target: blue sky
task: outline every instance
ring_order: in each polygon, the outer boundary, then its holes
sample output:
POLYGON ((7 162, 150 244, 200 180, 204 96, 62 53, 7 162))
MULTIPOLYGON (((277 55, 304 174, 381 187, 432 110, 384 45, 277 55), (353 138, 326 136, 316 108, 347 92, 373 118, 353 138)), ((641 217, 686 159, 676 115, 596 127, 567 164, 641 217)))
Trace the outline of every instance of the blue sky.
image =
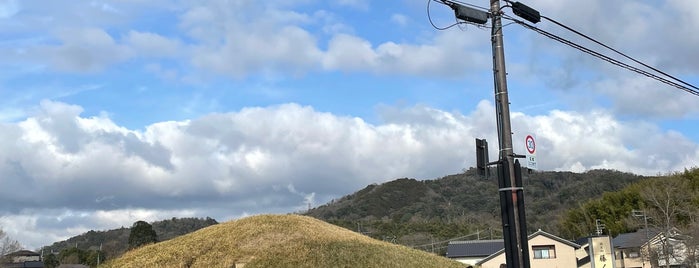
MULTIPOLYGON (((426 1, 310 0, 251 1, 25 1, 0 0, 0 136, 0 205, 0 227, 31 250, 92 229, 101 230, 172 217, 212 217, 222 221, 259 213, 287 213, 322 204, 371 184, 403 177, 434 179, 475 165, 474 138, 488 138, 493 159, 496 143, 491 50, 488 28, 466 25, 439 32, 427 20, 426 1)), ((516 152, 523 153, 524 135, 534 133, 537 139, 540 169, 582 172, 605 167, 645 175, 665 174, 699 165, 699 98, 658 82, 598 60, 516 25, 506 25, 504 32, 508 78, 516 152)), ((612 10, 605 1, 567 1, 533 0, 525 3, 557 20, 693 84, 699 84, 699 37, 694 33, 699 24, 699 13, 691 0, 625 1, 612 10)), ((436 25, 445 26, 455 23, 452 10, 434 2, 429 11, 436 25)), ((541 22, 539 27, 599 50, 599 48, 548 22, 541 22)), ((487 7, 487 1, 468 3, 487 7)))

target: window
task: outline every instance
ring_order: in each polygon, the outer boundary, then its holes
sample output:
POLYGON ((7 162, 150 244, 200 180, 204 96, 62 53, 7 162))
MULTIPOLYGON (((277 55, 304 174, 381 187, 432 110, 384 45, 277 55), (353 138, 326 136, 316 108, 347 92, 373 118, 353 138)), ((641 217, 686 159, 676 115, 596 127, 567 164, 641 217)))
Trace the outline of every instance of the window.
POLYGON ((628 253, 628 257, 631 258, 636 258, 640 257, 640 256, 639 252, 635 251, 632 251, 628 253))
POLYGON ((555 247, 554 245, 547 245, 545 246, 532 246, 532 247, 534 254, 534 259, 551 259, 556 258, 555 247))

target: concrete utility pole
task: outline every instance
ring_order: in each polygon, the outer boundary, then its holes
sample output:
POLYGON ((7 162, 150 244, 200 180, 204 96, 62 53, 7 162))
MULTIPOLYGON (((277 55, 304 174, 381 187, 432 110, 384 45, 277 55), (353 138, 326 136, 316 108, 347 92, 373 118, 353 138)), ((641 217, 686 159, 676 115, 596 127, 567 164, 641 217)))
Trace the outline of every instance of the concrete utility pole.
POLYGON ((490 0, 490 10, 492 22, 492 33, 491 37, 492 43, 495 92, 495 99, 498 135, 499 135, 499 154, 498 175, 500 190, 502 217, 506 258, 508 268, 529 268, 528 239, 526 232, 526 220, 524 215, 523 192, 521 181, 521 172, 518 161, 516 165, 513 147, 508 94, 505 64, 500 2, 499 0, 490 0))
MULTIPOLYGON (((519 161, 514 159, 522 157, 514 154, 513 147, 509 105, 504 54, 502 20, 502 14, 499 0, 490 0, 490 8, 489 12, 476 9, 447 0, 439 0, 444 4, 450 6, 455 12, 457 19, 476 24, 485 24, 488 18, 492 19, 491 36, 493 56, 493 63, 496 115, 499 146, 498 161, 491 164, 497 163, 497 170, 502 224, 507 268, 529 268, 529 252, 525 213, 521 168, 519 161)), ((476 149, 478 173, 487 176, 488 166, 487 140, 476 139, 476 149)), ((538 11, 516 1, 511 6, 515 14, 533 23, 540 22, 540 17, 538 11)))

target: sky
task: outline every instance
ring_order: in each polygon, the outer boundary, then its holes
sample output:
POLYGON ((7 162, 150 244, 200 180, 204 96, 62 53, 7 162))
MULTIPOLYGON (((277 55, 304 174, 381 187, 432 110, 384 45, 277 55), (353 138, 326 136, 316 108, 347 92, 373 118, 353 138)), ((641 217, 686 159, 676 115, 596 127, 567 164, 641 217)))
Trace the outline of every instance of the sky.
MULTIPOLYGON (((139 220, 153 221, 175 217, 212 217, 220 222, 261 213, 290 213, 323 204, 373 184, 400 178, 435 179, 475 166, 475 137, 488 139, 491 159, 495 159, 497 150, 490 30, 487 26, 461 25, 438 31, 429 23, 426 0, 371 1, 367 0, 297 0, 251 1, 247 0, 175 1, 150 0, 78 1, 0 0, 0 205, 0 227, 30 250, 89 231, 127 227, 139 220)), ((544 170, 582 172, 593 169, 612 169, 644 175, 666 174, 699 166, 699 97, 622 69, 505 21, 504 42, 515 153, 524 154, 524 137, 530 133, 536 136, 538 169, 544 170)), ((699 12, 693 0, 641 1, 575 1, 531 0, 524 2, 543 14, 690 83, 699 86, 699 12)), ((433 2, 428 10, 435 25, 443 28, 456 22, 450 8, 433 2)), ((546 20, 536 26, 606 54, 613 55, 546 20)), ((489 1, 474 0, 467 3, 487 8, 489 1)))

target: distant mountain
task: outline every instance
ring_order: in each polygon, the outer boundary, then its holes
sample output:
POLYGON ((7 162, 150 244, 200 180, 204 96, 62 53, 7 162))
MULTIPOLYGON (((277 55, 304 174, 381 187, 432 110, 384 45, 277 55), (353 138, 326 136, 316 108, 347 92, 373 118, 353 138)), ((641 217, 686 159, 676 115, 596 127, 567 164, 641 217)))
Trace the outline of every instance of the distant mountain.
MULTIPOLYGON (((84 250, 92 249, 95 250, 101 247, 107 259, 114 258, 124 253, 128 248, 128 239, 130 232, 130 228, 121 227, 121 228, 105 231, 96 231, 92 230, 85 233, 68 239, 64 241, 56 242, 49 246, 46 246, 41 249, 46 253, 52 252, 57 253, 64 249, 74 247, 84 250)), ((218 223, 215 219, 208 218, 173 218, 168 220, 158 221, 151 223, 158 236, 158 241, 165 241, 218 223)))
MULTIPOLYGON (((478 232, 497 237, 501 229, 498 190, 496 176, 485 178, 476 174, 476 170, 472 169, 460 174, 450 175, 439 179, 419 181, 414 179, 403 178, 381 184, 372 184, 359 191, 310 210, 306 214, 348 228, 362 232, 379 239, 390 239, 400 243, 416 245, 478 232)), ((558 232, 560 216, 570 208, 578 206, 588 200, 601 197, 604 192, 617 191, 646 177, 612 170, 593 170, 583 173, 561 172, 523 172, 523 182, 527 221, 529 232, 541 229, 554 234, 558 232)))

